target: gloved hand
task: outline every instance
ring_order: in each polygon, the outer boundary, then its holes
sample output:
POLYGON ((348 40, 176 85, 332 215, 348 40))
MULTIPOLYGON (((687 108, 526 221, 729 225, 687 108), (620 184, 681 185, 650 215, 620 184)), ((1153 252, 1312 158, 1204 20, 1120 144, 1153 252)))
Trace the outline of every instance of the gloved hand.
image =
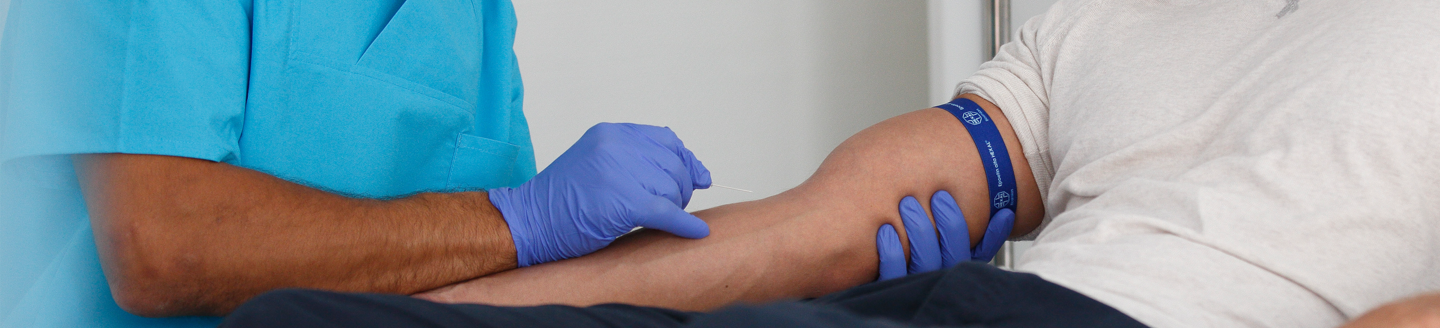
POLYGON ((910 259, 907 266, 906 258, 897 233, 893 226, 887 224, 882 226, 877 234, 877 246, 880 260, 878 281, 952 267, 964 261, 990 261, 1013 230, 1014 212, 1008 209, 999 210, 990 220, 982 240, 973 251, 969 246, 968 226, 955 199, 947 191, 938 191, 931 197, 931 209, 934 215, 933 225, 918 201, 913 197, 906 196, 900 203, 900 214, 911 246, 910 259))
POLYGON ((605 247, 618 237, 637 227, 655 228, 688 238, 703 238, 710 233, 705 222, 683 210, 695 189, 705 189, 711 185, 710 173, 668 128, 633 124, 602 123, 591 128, 571 147, 535 177, 517 188, 500 188, 489 190, 489 200, 502 214, 509 227, 516 250, 518 263, 522 267, 584 255, 605 247))

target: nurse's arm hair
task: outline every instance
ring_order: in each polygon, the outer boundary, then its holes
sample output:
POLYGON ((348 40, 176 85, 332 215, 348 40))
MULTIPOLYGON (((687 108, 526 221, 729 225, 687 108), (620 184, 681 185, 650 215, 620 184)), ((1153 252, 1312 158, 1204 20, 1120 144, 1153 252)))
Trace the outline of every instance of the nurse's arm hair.
MULTIPOLYGON (((957 199, 967 220, 971 242, 978 242, 989 220, 988 186, 977 149, 962 124, 945 110, 931 108, 897 116, 858 133, 836 148, 808 180, 789 191, 761 200, 727 205, 694 213, 709 223, 713 233, 706 238, 691 241, 656 231, 645 231, 624 237, 613 244, 591 255, 509 271, 415 296, 440 302, 512 305, 564 304, 581 306, 614 302, 692 310, 707 310, 733 303, 819 296, 875 280, 878 263, 875 233, 886 222, 897 228, 903 245, 907 239, 898 215, 898 202, 907 195, 914 195, 928 211, 930 195, 939 190, 949 190, 957 199)), ((1014 236, 1026 234, 1038 225, 1043 214, 1039 193, 1021 148, 1007 120, 991 103, 973 95, 964 95, 985 107, 1002 133, 1014 167, 1020 195, 1014 236)))
POLYGON ((126 311, 142 316, 223 315, 255 295, 278 288, 301 287, 341 291, 410 294, 516 267, 516 257, 508 227, 484 192, 429 193, 391 200, 353 199, 294 183, 260 172, 226 164, 188 158, 147 155, 97 154, 74 156, 105 276, 116 302, 126 311))

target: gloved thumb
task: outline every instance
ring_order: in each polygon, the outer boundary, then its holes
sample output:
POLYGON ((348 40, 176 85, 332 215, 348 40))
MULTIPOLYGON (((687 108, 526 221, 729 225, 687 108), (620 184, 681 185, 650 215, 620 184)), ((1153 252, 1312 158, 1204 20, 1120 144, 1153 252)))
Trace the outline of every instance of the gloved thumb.
POLYGON ((1008 238, 1013 229, 1015 217, 1014 212, 1007 208, 999 211, 992 217, 988 225, 985 233, 972 255, 972 260, 983 261, 990 261, 996 255, 1003 244, 1008 238))
POLYGON ((886 224, 881 226, 877 233, 876 242, 879 258, 879 276, 877 281, 881 281, 901 277, 907 275, 907 265, 903 249, 897 232, 891 224, 886 224))
POLYGON ((650 196, 648 201, 643 202, 634 213, 635 225, 643 227, 665 231, 681 237, 695 239, 707 237, 710 231, 707 223, 677 206, 667 198, 659 196, 650 196))

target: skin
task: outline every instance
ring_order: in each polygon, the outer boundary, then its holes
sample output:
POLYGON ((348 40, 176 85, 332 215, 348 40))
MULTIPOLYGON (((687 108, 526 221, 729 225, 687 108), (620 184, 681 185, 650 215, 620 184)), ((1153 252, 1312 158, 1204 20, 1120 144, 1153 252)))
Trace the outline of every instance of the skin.
POLYGON ((1414 297, 1391 303, 1371 311, 1341 328, 1440 328, 1440 293, 1434 293, 1414 297))
POLYGON ((73 156, 81 181, 104 273, 117 303, 122 309, 141 316, 223 315, 255 295, 278 288, 301 287, 341 291, 410 294, 516 267, 516 255, 508 227, 484 192, 428 193, 389 201, 349 198, 289 182, 263 173, 226 164, 178 157, 114 154, 73 156))
MULTIPOLYGON (((605 249, 587 256, 514 270, 416 295, 434 301, 518 306, 547 304, 588 305, 607 303, 623 303, 689 310, 708 310, 736 302, 755 302, 819 296, 876 280, 878 261, 875 239, 877 229, 886 222, 897 228, 903 245, 907 239, 898 215, 898 203, 907 195, 916 196, 928 212, 930 194, 943 189, 954 194, 967 221, 972 242, 979 242, 988 221, 988 189, 979 154, 962 124, 945 110, 931 108, 898 116, 861 131, 836 148, 809 179, 793 189, 765 199, 717 207, 694 214, 710 223, 712 235, 701 240, 689 240, 654 231, 644 231, 626 236, 605 249)), ((1014 235, 1022 235, 1037 227, 1043 215, 1039 192, 1017 139, 1004 115, 990 103, 974 95, 963 95, 985 107, 1004 137, 1018 185, 1019 199, 1014 235)))

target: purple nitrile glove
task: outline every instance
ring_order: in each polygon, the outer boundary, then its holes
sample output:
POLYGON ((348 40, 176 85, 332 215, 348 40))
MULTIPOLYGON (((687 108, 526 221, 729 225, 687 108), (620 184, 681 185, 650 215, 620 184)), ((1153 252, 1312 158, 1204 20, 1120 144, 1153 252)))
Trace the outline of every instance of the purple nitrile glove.
POLYGON ((509 227, 516 250, 518 263, 522 267, 589 254, 610 244, 613 240, 637 227, 658 229, 686 238, 703 238, 709 235, 708 224, 683 210, 695 189, 705 189, 711 185, 710 173, 668 128, 634 124, 601 123, 591 128, 577 142, 534 178, 516 188, 498 188, 489 190, 490 201, 502 214, 509 227))
POLYGON ((947 191, 939 191, 932 196, 931 209, 934 215, 934 224, 914 197, 905 197, 900 204, 900 214, 911 246, 910 261, 907 262, 897 233, 892 225, 883 225, 877 233, 877 249, 880 257, 879 280, 884 280, 951 267, 965 261, 988 261, 994 257, 1013 229, 1015 213, 1008 209, 999 210, 990 220, 983 238, 973 251, 969 246, 968 226, 957 203, 947 191))

